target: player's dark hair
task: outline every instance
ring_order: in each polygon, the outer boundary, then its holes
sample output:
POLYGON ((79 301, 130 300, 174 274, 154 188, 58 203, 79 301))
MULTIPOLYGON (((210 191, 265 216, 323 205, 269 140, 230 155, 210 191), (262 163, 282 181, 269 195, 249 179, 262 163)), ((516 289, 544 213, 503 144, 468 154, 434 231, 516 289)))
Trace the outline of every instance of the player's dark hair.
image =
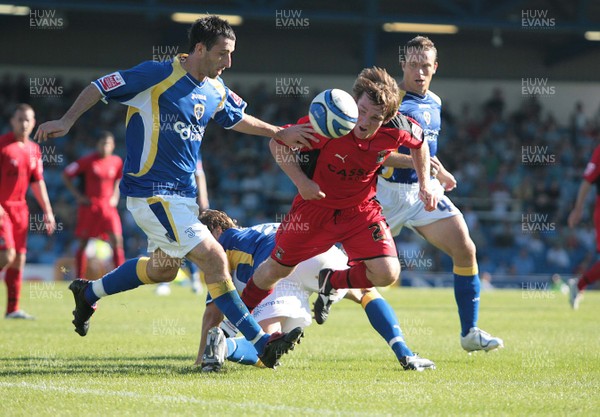
POLYGON ((26 103, 19 103, 17 104, 16 104, 12 113, 13 117, 18 111, 26 111, 30 110, 35 113, 35 112, 32 106, 26 103))
POLYGON ((433 42, 428 37, 419 35, 412 39, 407 42, 405 46, 405 54, 409 54, 412 51, 416 52, 419 51, 426 51, 430 50, 434 51, 434 62, 437 62, 438 55, 437 50, 433 42))
POLYGON ((216 210, 207 209, 199 215, 199 219, 211 232, 218 227, 223 231, 227 230, 231 228, 237 228, 238 226, 236 220, 231 219, 225 212, 216 210))
POLYGON ((387 122, 395 116, 398 110, 400 103, 400 90, 394 78, 389 75, 385 69, 374 67, 363 69, 356 80, 353 87, 354 98, 358 101, 365 93, 373 103, 383 107, 384 117, 384 121, 387 122))
POLYGON ((113 140, 115 139, 113 133, 109 131, 100 131, 100 132, 97 137, 97 142, 98 142, 107 138, 113 138, 113 140))
POLYGON ((209 51, 214 46, 220 36, 236 41, 236 37, 232 28, 228 22, 216 16, 207 16, 207 17, 196 20, 190 28, 188 33, 189 45, 189 53, 193 52, 197 43, 203 43, 209 51))

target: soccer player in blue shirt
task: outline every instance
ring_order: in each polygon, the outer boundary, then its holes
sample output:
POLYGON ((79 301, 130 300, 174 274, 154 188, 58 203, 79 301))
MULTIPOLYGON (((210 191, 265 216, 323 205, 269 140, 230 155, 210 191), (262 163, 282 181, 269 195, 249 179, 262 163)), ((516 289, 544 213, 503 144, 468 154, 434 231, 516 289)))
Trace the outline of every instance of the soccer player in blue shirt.
POLYGON ((450 191, 457 186, 455 178, 444 167, 436 155, 438 146, 437 141, 441 125, 441 99, 429 89, 432 78, 438 68, 437 51, 432 41, 426 37, 418 36, 406 43, 402 64, 403 79, 400 85, 403 94, 400 108, 400 112, 418 121, 422 127, 430 149, 432 172, 436 178, 432 178, 432 185, 441 195, 437 208, 432 211, 426 211, 418 198, 418 181, 408 149, 402 147, 385 162, 386 166, 378 180, 377 197, 383 207, 383 211, 394 237, 399 234, 403 226, 407 226, 453 259, 454 289, 461 325, 461 346, 468 352, 483 350, 488 351, 503 346, 502 339, 494 337, 477 327, 480 293, 480 285, 475 247, 462 214, 447 196, 443 195, 444 191, 450 191))
MULTIPOLYGON (((318 291, 318 274, 323 268, 348 269, 348 258, 341 250, 334 246, 327 251, 300 263, 290 275, 277 283, 273 293, 263 300, 251 313, 266 332, 289 331, 297 326, 303 328, 311 324, 312 320, 309 303, 310 294, 318 291)), ((200 215, 200 219, 208 228, 225 250, 235 286, 241 292, 258 266, 269 257, 275 245, 275 235, 280 224, 274 223, 263 224, 247 228, 240 228, 226 213, 215 210, 207 210, 200 215)), ((383 298, 375 288, 369 289, 347 289, 339 290, 331 298, 333 302, 345 297, 362 305, 372 326, 386 341, 405 370, 420 370, 435 369, 434 363, 413 353, 405 343, 398 319, 389 303, 383 298)), ((225 360, 254 365, 260 362, 253 346, 246 339, 229 337, 226 341, 222 328, 217 327, 223 321, 223 315, 213 304, 209 294, 202 324, 202 338, 196 362, 205 373, 219 371, 225 360)), ((238 331, 223 323, 223 327, 231 337, 238 331)))
POLYGON ((301 337, 302 330, 298 327, 287 334, 266 335, 247 310, 236 291, 226 266, 227 260, 223 249, 199 220, 194 176, 201 142, 207 122, 212 119, 223 127, 248 134, 278 138, 291 147, 305 146, 315 139, 308 124, 292 129, 281 129, 244 113, 246 103, 225 85, 219 76, 230 65, 236 38, 232 28, 227 22, 214 15, 196 21, 189 30, 190 54, 181 54, 165 62, 144 62, 128 70, 115 72, 100 78, 86 87, 62 118, 42 124, 34 137, 38 141, 65 136, 78 118, 100 100, 113 99, 128 106, 126 121, 126 155, 123 179, 120 185, 121 194, 127 197, 127 206, 137 223, 147 235, 149 256, 129 260, 97 281, 76 280, 69 286, 75 297, 74 324, 76 333, 85 336, 97 301, 102 297, 133 289, 141 285, 173 281, 184 257, 195 263, 204 271, 208 290, 217 305, 255 347, 267 367, 275 367, 278 361, 301 337))

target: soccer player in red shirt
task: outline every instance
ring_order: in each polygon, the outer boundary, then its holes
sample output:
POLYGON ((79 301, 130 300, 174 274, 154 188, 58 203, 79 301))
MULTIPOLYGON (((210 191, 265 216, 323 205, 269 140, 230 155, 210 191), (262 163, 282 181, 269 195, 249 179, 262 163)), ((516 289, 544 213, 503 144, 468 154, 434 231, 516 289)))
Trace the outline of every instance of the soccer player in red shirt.
POLYGON ((43 210, 45 229, 49 235, 54 232, 56 225, 43 176, 43 171, 40 146, 29 139, 35 125, 35 114, 33 108, 27 104, 18 104, 10 120, 12 131, 0 137, 0 271, 7 266, 5 277, 8 300, 5 318, 10 319, 34 319, 31 315, 19 309, 19 304, 22 281, 22 272, 25 264, 27 233, 30 223, 29 212, 25 197, 29 184, 37 201, 43 210))
POLYGON ((429 173, 430 167, 428 146, 423 140, 423 131, 417 123, 398 113, 400 94, 395 80, 383 69, 375 67, 362 70, 352 88, 359 110, 358 123, 350 133, 340 138, 328 140, 324 138, 310 150, 301 150, 297 159, 277 157, 286 154, 285 146, 273 140, 269 143, 276 161, 298 188, 299 194, 295 197, 291 210, 282 220, 271 257, 263 262, 245 288, 242 299, 251 310, 271 292, 278 280, 289 275, 298 263, 324 252, 337 242, 342 243, 349 259, 350 269, 337 271, 323 269, 319 276, 319 300, 326 304, 333 288, 366 288, 390 285, 399 278, 400 267, 393 238, 375 196, 378 170, 391 152, 401 145, 410 146, 420 182, 420 197, 428 210, 434 210, 438 199, 430 190, 429 173))
POLYGON ((97 151, 79 159, 66 167, 63 173, 63 179, 66 186, 75 197, 79 205, 78 212, 78 217, 75 235, 79 240, 79 247, 76 254, 76 272, 78 278, 85 278, 87 266, 87 258, 85 254, 85 248, 90 238, 97 238, 108 239, 113 251, 113 261, 116 268, 125 262, 121 222, 116 208, 119 200, 119 183, 122 176, 123 162, 119 156, 113 154, 115 143, 113 134, 105 130, 100 135, 97 144, 97 151), (74 185, 72 179, 81 176, 82 183, 79 191, 74 185))
MULTIPOLYGON (((593 219, 596 230, 596 238, 597 252, 600 252, 600 145, 594 151, 591 159, 588 163, 586 167, 576 200, 575 205, 568 218, 568 227, 573 228, 581 221, 586 198, 593 185, 596 185, 596 196, 593 219)), ((578 309, 582 296, 583 290, 589 285, 600 279, 600 261, 596 261, 578 280, 575 279, 569 280, 570 296, 570 304, 573 309, 578 309)))

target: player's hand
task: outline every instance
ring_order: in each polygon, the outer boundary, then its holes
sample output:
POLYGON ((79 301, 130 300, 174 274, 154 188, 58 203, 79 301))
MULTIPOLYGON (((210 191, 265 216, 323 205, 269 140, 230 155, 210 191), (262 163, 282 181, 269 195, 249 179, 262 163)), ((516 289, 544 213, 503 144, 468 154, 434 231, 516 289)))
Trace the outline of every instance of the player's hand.
POLYGON ((313 135, 315 132, 310 123, 304 123, 306 124, 293 125, 277 132, 274 136, 274 138, 284 143, 291 148, 307 148, 312 149, 311 141, 317 143, 321 141, 313 135))
POLYGON ((1 205, 0 206, 0 227, 1 227, 3 223, 3 219, 5 215, 5 213, 6 213, 1 205))
POLYGON ((569 228, 574 228, 580 222, 582 218, 583 211, 582 209, 574 208, 571 212, 568 217, 568 221, 567 221, 569 228))
POLYGON ((445 191, 450 191, 456 188, 457 186, 457 182, 454 176, 449 172, 442 167, 440 171, 438 172, 437 177, 445 191))
POLYGON ((56 224, 55 219, 53 213, 47 213, 43 215, 44 219, 45 229, 46 227, 46 232, 48 235, 52 235, 56 229, 56 224))
MULTIPOLYGON (((117 207, 119 202, 119 197, 115 196, 112 196, 109 201, 109 205, 112 207, 117 207)), ((202 208, 201 211, 203 211, 202 208)))
POLYGON ((429 187, 422 187, 419 192, 419 199, 423 202, 425 206, 425 210, 429 212, 435 210, 439 201, 439 194, 431 191, 429 187))
POLYGON ((318 200, 324 198, 326 195, 320 189, 319 185, 315 182, 309 179, 298 186, 299 193, 304 200, 318 200))
POLYGON ((39 143, 45 142, 48 139, 54 138, 61 137, 65 136, 70 130, 71 126, 66 123, 61 119, 42 123, 38 128, 33 139, 39 143))

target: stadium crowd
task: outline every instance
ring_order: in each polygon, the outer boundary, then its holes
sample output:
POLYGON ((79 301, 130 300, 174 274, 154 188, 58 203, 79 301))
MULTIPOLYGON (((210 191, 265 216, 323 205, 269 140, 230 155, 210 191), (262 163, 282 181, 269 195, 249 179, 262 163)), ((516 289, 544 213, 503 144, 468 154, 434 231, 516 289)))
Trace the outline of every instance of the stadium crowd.
MULTIPOLYGON (((495 274, 578 274, 591 262, 596 246, 590 211, 585 214, 586 221, 573 231, 566 227, 566 219, 573 204, 583 171, 600 135, 600 115, 587 116, 581 104, 575 102, 569 124, 560 125, 535 96, 524 96, 520 108, 510 113, 506 109, 502 90, 497 90, 486 102, 467 104, 446 100, 442 122, 440 158, 457 179, 459 186, 451 193, 452 199, 462 210, 477 248, 480 271, 495 274)), ((203 145, 203 166, 207 177, 210 206, 224 211, 244 225, 282 220, 297 190, 272 159, 266 141, 209 125, 203 145)), ((124 156, 124 107, 112 103, 94 107, 82 116, 70 133, 75 140, 57 139, 41 144, 45 178, 57 221, 58 230, 50 238, 41 231, 30 230, 28 263, 54 263, 55 259, 75 253, 77 241, 73 235, 76 217, 76 203, 64 185, 61 176, 66 165, 92 150, 99 132, 107 129, 116 135, 116 155, 124 156)), ((58 89, 38 95, 32 93, 30 77, 6 75, 0 78, 0 134, 8 132, 10 115, 15 103, 26 102, 34 107, 38 124, 61 116, 86 85, 59 78, 54 82, 58 89)), ((263 84, 248 87, 232 84, 231 88, 243 97, 251 97, 251 114, 278 125, 294 122, 305 113, 312 95, 282 97, 263 84)), ((429 246, 414 234, 402 232, 398 249, 401 257, 410 258, 418 255, 432 260, 426 267, 427 271, 448 271, 452 260, 429 246)), ((119 204, 127 259, 145 251, 145 237, 125 208, 123 198, 119 204)), ((33 199, 30 203, 31 215, 40 212, 33 199)), ((420 268, 417 263, 404 262, 405 269, 420 268)))

